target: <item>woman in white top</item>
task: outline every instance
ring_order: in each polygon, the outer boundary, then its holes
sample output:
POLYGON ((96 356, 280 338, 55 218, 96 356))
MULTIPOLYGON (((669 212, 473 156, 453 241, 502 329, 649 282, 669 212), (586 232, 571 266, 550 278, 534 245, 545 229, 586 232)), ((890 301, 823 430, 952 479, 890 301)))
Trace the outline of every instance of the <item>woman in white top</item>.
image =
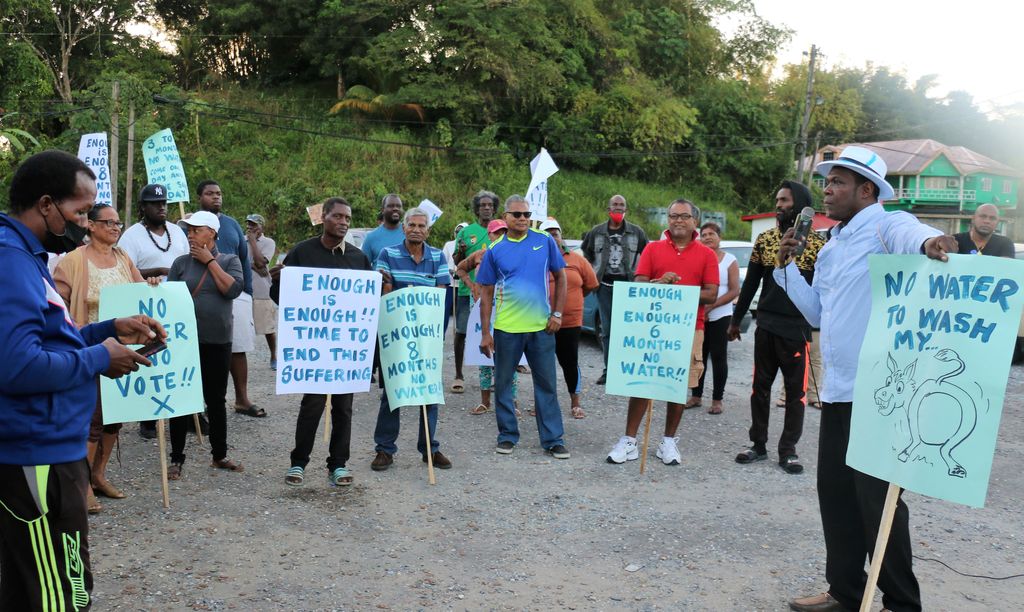
MULTIPOLYGON (((728 373, 727 352, 728 337, 727 332, 733 311, 733 302, 739 294, 740 288, 738 262, 733 255, 720 249, 721 229, 716 223, 710 222, 701 226, 700 240, 715 252, 719 263, 719 277, 724 281, 719 284, 718 297, 713 303, 705 307, 706 318, 703 345, 703 361, 706 365, 710 354, 713 376, 712 405, 707 411, 711 414, 722 414, 722 401, 728 373)), ((705 377, 707 371, 706 366, 690 401, 690 406, 700 406, 703 393, 705 377)))

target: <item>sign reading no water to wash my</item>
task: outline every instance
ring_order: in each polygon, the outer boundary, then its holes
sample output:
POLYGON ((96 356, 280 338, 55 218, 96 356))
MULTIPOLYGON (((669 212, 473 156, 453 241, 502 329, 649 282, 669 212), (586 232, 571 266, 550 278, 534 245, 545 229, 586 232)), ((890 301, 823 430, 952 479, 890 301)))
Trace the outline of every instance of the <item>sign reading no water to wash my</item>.
POLYGON ((368 391, 370 386, 381 292, 381 275, 376 271, 344 270, 298 267, 286 267, 281 271, 278 319, 278 364, 276 392, 280 394, 295 393, 340 394, 368 391))
POLYGON ((619 282, 614 285, 612 320, 606 390, 610 394, 682 403, 687 400, 691 350, 695 328, 699 293, 699 287, 693 286, 619 282))

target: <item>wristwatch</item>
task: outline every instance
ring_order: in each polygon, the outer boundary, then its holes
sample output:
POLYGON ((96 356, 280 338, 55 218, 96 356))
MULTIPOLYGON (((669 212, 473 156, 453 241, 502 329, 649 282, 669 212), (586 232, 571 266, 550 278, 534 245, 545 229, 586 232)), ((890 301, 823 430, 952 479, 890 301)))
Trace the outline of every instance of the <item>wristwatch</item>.
POLYGON ((562 313, 558 311, 553 311, 550 316, 552 317, 561 319, 562 317, 562 313))

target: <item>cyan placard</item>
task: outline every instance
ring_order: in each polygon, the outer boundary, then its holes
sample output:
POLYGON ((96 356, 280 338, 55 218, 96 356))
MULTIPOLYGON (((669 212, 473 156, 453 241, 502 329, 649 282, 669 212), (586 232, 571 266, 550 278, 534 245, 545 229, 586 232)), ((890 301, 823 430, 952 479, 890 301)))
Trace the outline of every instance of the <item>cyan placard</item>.
POLYGON ((869 261, 872 290, 872 308, 865 341, 860 351, 847 462, 851 467, 919 493, 977 507, 984 505, 1013 349, 1024 301, 1020 286, 1024 279, 1024 262, 995 257, 951 255, 947 264, 919 256, 873 255, 869 261))
POLYGON ((100 378, 103 419, 106 424, 168 418, 196 413, 204 410, 197 330, 193 301, 184 282, 165 282, 153 288, 143 282, 107 287, 101 291, 99 313, 100 320, 145 314, 161 322, 167 331, 167 348, 151 357, 154 365, 148 368, 143 367, 118 379, 100 378))
POLYGON ((606 392, 611 394, 681 403, 687 402, 691 351, 696 322, 699 293, 699 287, 693 286, 617 282, 614 286, 606 392))
POLYGON ((185 174, 179 153, 170 129, 164 129, 155 133, 144 141, 142 151, 147 172, 148 182, 164 185, 167 190, 167 199, 169 203, 189 201, 189 192, 185 174))
POLYGON ((442 369, 444 361, 444 341, 445 289, 436 287, 406 287, 382 296, 378 334, 381 350, 381 368, 386 382, 385 386, 391 411, 403 406, 444 404, 442 369))

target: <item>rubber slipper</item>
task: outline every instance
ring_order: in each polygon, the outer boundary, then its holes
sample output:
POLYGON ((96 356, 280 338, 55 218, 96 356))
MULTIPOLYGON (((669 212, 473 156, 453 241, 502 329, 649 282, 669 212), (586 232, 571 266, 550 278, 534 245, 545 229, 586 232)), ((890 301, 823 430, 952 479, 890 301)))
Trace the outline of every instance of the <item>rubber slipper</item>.
POLYGON ((288 469, 285 479, 286 484, 293 486, 301 486, 304 482, 304 468, 299 466, 293 466, 288 469))
POLYGON ((582 419, 586 417, 586 414, 581 406, 576 406, 571 408, 571 412, 572 416, 576 419, 582 419))
POLYGON ((736 455, 735 462, 742 464, 747 464, 767 459, 767 453, 758 453, 751 448, 749 448, 736 455))
POLYGON ((211 463, 211 467, 222 469, 234 472, 244 472, 244 466, 229 459, 225 458, 220 460, 213 460, 211 463))
POLYGON ((800 462, 797 456, 793 455, 789 455, 780 459, 779 464, 788 474, 799 474, 804 471, 804 467, 800 462))
POLYGON ((481 403, 476 406, 469 411, 469 414, 474 415, 481 415, 485 414, 490 411, 490 408, 485 405, 481 403))
POLYGON ((461 379, 455 379, 451 385, 450 390, 454 393, 464 393, 464 381, 461 379))

